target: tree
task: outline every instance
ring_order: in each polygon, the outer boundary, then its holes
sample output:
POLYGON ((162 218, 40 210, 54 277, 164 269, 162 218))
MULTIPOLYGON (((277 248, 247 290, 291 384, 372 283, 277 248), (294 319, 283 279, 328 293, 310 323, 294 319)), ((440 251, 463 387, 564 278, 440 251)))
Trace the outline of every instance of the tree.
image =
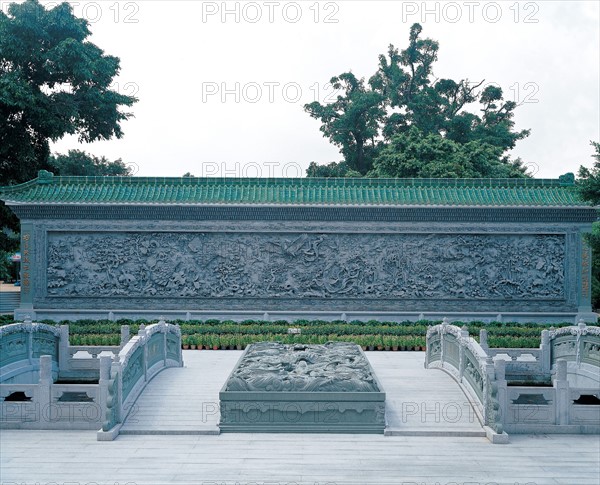
POLYGON ((595 153, 591 155, 594 160, 593 167, 589 169, 581 165, 578 173, 578 187, 580 195, 586 200, 590 201, 595 205, 600 205, 600 142, 590 141, 590 144, 594 147, 595 153))
MULTIPOLYGON (((517 141, 529 135, 529 130, 514 131, 513 117, 516 103, 504 100, 501 88, 490 85, 478 91, 484 81, 472 84, 469 80, 435 79, 433 73, 433 65, 437 59, 439 45, 436 41, 421 38, 422 27, 415 23, 410 30, 408 47, 400 52, 391 44, 386 55, 380 55, 378 69, 366 85, 363 79, 358 80, 351 72, 332 78, 331 85, 342 92, 332 104, 311 103, 304 106, 311 117, 321 121, 321 130, 340 150, 348 166, 364 175, 374 176, 385 172, 389 176, 400 177, 403 172, 390 172, 394 148, 399 149, 403 144, 402 139, 393 141, 395 137, 404 135, 413 140, 416 132, 433 144, 431 150, 453 146, 445 141, 463 145, 462 150, 478 147, 478 151, 469 158, 488 157, 480 162, 490 170, 473 171, 469 167, 442 169, 441 173, 456 174, 471 173, 476 177, 485 177, 487 173, 496 172, 513 177, 526 176, 519 160, 511 160, 505 152, 513 148, 517 141), (379 157, 385 157, 379 163, 387 164, 386 170, 371 171, 379 157), (475 103, 479 103, 479 115, 466 109, 475 103)), ((430 168, 421 170, 424 173, 434 173, 430 168)), ((454 162, 461 161, 454 156, 454 162)))
POLYGON ((103 156, 99 158, 79 150, 69 150, 67 155, 61 154, 56 154, 51 156, 49 162, 52 169, 57 175, 70 176, 128 176, 132 175, 131 168, 127 166, 119 159, 111 162, 103 156))
POLYGON ((331 178, 335 177, 339 178, 346 177, 361 177, 362 175, 358 172, 350 168, 346 162, 332 162, 326 165, 319 165, 312 161, 307 170, 307 177, 314 177, 331 178))
POLYGON ((88 142, 123 137, 120 122, 129 119, 131 114, 120 110, 122 106, 132 106, 136 99, 119 93, 110 87, 114 77, 119 73, 119 58, 104 54, 99 47, 86 40, 90 33, 87 21, 74 16, 70 5, 65 2, 47 11, 37 0, 27 0, 21 4, 10 4, 7 14, 0 12, 0 131, 0 174, 5 184, 19 183, 34 177, 38 169, 47 168, 50 141, 55 141, 67 134, 78 134, 80 141, 88 142))
POLYGON ((322 121, 321 132, 329 138, 332 143, 339 147, 349 168, 365 175, 372 165, 372 159, 376 152, 376 140, 378 136, 379 125, 385 113, 383 109, 383 98, 376 92, 365 87, 363 79, 358 79, 351 73, 344 73, 339 76, 331 78, 330 83, 335 90, 343 90, 343 96, 339 94, 333 103, 324 105, 317 101, 305 105, 305 110, 313 117, 322 121))
MULTIPOLYGON (((594 160, 593 167, 589 169, 584 166, 580 166, 577 184, 578 190, 582 198, 589 201, 596 206, 600 205, 600 142, 589 141, 594 148, 595 153, 591 155, 594 160)), ((594 223, 591 234, 586 234, 586 239, 592 250, 592 304, 593 308, 600 308, 600 223, 594 223)))
POLYGON ((394 135, 390 141, 381 152, 374 162, 374 168, 368 175, 372 177, 433 178, 506 178, 522 176, 526 169, 520 160, 508 161, 501 159, 502 150, 498 147, 482 141, 472 141, 462 144, 434 133, 425 134, 415 127, 411 127, 407 132, 394 135))
MULTIPOLYGON (((50 144, 68 134, 78 134, 80 140, 87 142, 123 137, 120 123, 133 116, 121 108, 132 106, 136 98, 120 94, 109 86, 120 70, 118 58, 104 54, 100 48, 86 40, 91 34, 86 20, 75 17, 69 4, 63 3, 47 10, 36 0, 27 0, 20 4, 9 4, 8 14, 0 11, 0 180, 7 185, 24 182, 35 177, 39 169, 52 169, 49 164, 50 144)), ((0 227, 18 231, 18 220, 4 205, 0 203, 0 227)))

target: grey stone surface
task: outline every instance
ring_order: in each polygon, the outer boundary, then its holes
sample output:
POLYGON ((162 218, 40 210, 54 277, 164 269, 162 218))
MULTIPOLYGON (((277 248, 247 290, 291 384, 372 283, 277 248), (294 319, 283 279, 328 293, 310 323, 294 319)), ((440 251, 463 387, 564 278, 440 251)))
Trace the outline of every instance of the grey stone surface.
MULTIPOLYGON (((386 393, 386 409, 387 431, 392 434, 440 436, 448 435, 459 436, 485 436, 480 423, 467 398, 453 380, 445 373, 428 370, 423 367, 424 354, 419 352, 365 352, 367 357, 386 393)), ((197 351, 185 350, 184 355, 185 367, 168 369, 154 378, 134 405, 132 412, 121 430, 122 434, 138 433, 143 434, 178 434, 187 433, 206 434, 215 432, 220 418, 219 392, 242 354, 242 351, 197 351)))
POLYGON ((254 219, 225 220, 217 218, 184 219, 121 219, 116 213, 106 212, 104 218, 90 218, 78 209, 70 219, 35 218, 22 220, 22 234, 28 238, 30 284, 23 288, 19 316, 34 312, 41 318, 103 318, 111 311, 122 317, 157 316, 162 311, 181 312, 180 319, 190 312, 200 316, 226 316, 231 312, 255 312, 294 316, 294 311, 326 316, 327 312, 363 314, 366 319, 385 314, 391 319, 418 317, 420 313, 473 318, 493 319, 499 314, 518 321, 568 321, 585 314, 594 321, 590 303, 590 261, 581 237, 589 228, 588 222, 560 219, 544 222, 531 210, 528 223, 513 219, 482 220, 480 212, 473 212, 467 219, 439 219, 434 226, 427 219, 381 220, 376 217, 350 221, 343 218, 326 220, 290 218, 276 221, 256 215, 254 219), (102 252, 121 247, 117 256, 102 252))
POLYGON ((385 392, 359 346, 355 344, 338 342, 322 345, 286 344, 267 342, 250 345, 233 370, 220 392, 220 428, 222 432, 280 432, 367 433, 383 433, 385 426, 385 392))
POLYGON ((251 345, 230 375, 222 392, 238 391, 255 392, 381 392, 369 364, 360 348, 356 344, 339 342, 322 345, 293 344, 289 345, 276 342, 264 342, 251 345))
MULTIPOLYGON (((176 435, 122 435, 110 443, 96 441, 95 433, 88 431, 43 431, 1 430, 0 435, 0 480, 1 484, 94 483, 100 485, 131 484, 144 485, 275 485, 410 485, 490 484, 499 485, 597 485, 600 474, 600 437, 565 435, 512 435, 507 446, 494 446, 483 436, 450 435, 453 429, 472 429, 466 424, 445 422, 440 412, 420 413, 435 408, 435 403, 460 402, 465 398, 450 377, 442 372, 423 369, 423 354, 410 352, 366 352, 367 356, 387 391, 388 416, 405 430, 446 432, 447 436, 373 435, 268 434, 176 435), (411 413, 404 424, 401 417, 402 402, 419 404, 418 413, 411 413), (396 417, 389 411, 397 408, 396 417)), ((168 369, 153 379, 139 401, 139 427, 154 410, 156 427, 165 430, 169 413, 183 416, 185 430, 201 424, 201 402, 216 402, 219 388, 241 354, 235 351, 184 351, 185 368, 168 369), (189 409, 187 416, 179 411, 189 409)), ((216 424, 217 414, 211 412, 212 423, 216 424)))
POLYGON ((293 299, 355 298, 373 300, 388 299, 474 298, 563 299, 564 293, 565 237, 556 235, 415 235, 325 234, 290 233, 282 234, 220 233, 98 233, 88 234, 50 233, 48 237, 47 290, 49 296, 105 297, 124 296, 128 297, 163 296, 210 298, 293 299))

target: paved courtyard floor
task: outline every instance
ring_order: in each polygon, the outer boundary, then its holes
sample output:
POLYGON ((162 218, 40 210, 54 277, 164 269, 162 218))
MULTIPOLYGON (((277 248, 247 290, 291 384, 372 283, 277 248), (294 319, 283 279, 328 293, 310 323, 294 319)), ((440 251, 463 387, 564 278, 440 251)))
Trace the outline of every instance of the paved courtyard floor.
POLYGON ((0 485, 57 484, 120 484, 291 485, 395 484, 420 485, 481 484, 540 485, 544 484, 595 485, 600 484, 600 435, 511 435, 508 445, 492 445, 482 435, 480 425, 469 410, 466 399, 456 384, 443 371, 423 369, 424 353, 371 352, 367 354, 387 394, 387 414, 391 435, 258 434, 214 434, 218 420, 218 391, 241 353, 232 351, 184 351, 185 368, 164 371, 153 380, 137 404, 135 412, 123 428, 124 433, 112 442, 98 442, 94 431, 38 431, 0 430, 0 485))

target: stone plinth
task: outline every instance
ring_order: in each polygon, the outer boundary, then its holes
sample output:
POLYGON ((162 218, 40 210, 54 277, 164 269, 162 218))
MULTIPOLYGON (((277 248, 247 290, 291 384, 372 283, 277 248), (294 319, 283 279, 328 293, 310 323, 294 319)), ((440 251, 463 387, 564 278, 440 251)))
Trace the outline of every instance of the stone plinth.
POLYGON ((240 359, 220 392, 221 420, 219 425, 222 432, 307 432, 330 433, 383 433, 385 426, 385 394, 370 365, 359 346, 354 344, 334 342, 323 345, 291 345, 264 342, 250 346, 240 359))

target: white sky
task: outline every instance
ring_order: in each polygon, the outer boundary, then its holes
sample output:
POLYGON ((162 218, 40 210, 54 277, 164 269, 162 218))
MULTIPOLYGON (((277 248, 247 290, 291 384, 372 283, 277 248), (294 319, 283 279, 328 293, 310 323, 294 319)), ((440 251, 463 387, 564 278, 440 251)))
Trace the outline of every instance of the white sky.
POLYGON ((337 149, 319 133, 320 123, 304 112, 302 104, 334 94, 324 86, 331 77, 349 70, 368 79, 377 69, 378 55, 386 52, 389 43, 405 49, 411 24, 417 21, 423 25, 423 36, 440 41, 439 59, 434 68, 435 76, 498 83, 507 97, 523 104, 515 112, 516 129, 531 128, 531 136, 517 144, 511 155, 523 157, 538 177, 554 177, 592 163, 590 140, 600 140, 600 29, 599 2, 551 1, 505 1, 425 2, 377 1, 219 2, 146 0, 73 2, 75 13, 91 20, 92 40, 107 53, 121 57, 120 91, 140 97, 133 109, 135 118, 123 123, 123 139, 80 145, 74 137, 68 137, 53 146, 54 152, 77 148, 134 164, 138 176, 180 176, 189 171, 197 176, 302 176, 310 161, 325 163, 342 159, 337 149))

